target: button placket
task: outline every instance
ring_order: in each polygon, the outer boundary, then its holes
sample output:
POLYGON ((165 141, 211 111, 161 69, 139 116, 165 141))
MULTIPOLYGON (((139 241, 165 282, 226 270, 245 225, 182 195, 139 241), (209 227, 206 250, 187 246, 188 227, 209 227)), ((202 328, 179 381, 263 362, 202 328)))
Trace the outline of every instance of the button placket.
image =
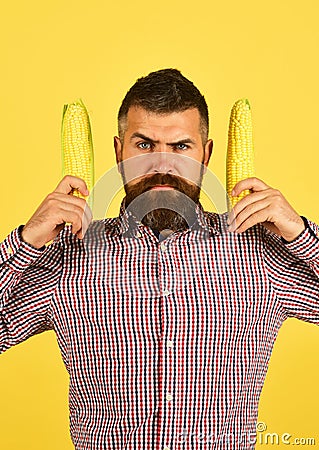
MULTIPOLYGON (((159 275, 159 284, 161 289, 162 297, 161 295, 163 320, 164 321, 162 330, 163 338, 161 345, 161 351, 167 355, 163 355, 163 359, 162 374, 163 378, 161 386, 162 386, 162 397, 169 410, 172 406, 173 402, 172 381, 173 372, 172 371, 172 350, 169 348, 172 347, 172 341, 167 340, 167 336, 170 336, 171 332, 170 328, 171 328, 169 313, 170 297, 173 293, 173 286, 171 286, 170 265, 168 260, 169 254, 169 247, 171 244, 171 235, 162 241, 158 242, 158 253, 159 275), (163 390, 163 385, 166 388, 163 390)), ((170 450, 170 447, 164 446, 163 450, 170 450)))

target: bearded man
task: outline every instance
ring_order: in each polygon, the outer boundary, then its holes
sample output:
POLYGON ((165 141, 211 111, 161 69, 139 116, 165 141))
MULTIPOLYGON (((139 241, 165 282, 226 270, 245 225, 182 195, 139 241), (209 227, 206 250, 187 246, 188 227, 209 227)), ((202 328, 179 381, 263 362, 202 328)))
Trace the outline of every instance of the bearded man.
POLYGON ((163 69, 138 79, 125 96, 118 114, 119 135, 114 138, 116 161, 124 183, 126 196, 122 201, 118 217, 94 220, 85 199, 70 195, 75 187, 86 197, 89 193, 83 179, 66 175, 44 200, 27 223, 14 229, 0 245, 1 308, 0 343, 2 352, 35 334, 47 330, 55 331, 63 360, 70 377, 70 432, 75 449, 146 450, 205 449, 255 449, 258 404, 274 342, 282 323, 290 317, 319 324, 319 225, 298 214, 279 191, 257 178, 242 179, 234 188, 234 197, 247 188, 251 193, 236 204, 231 214, 204 211, 199 200, 202 182, 212 153, 213 141, 208 138, 208 108, 203 96, 195 86, 176 69, 163 69))

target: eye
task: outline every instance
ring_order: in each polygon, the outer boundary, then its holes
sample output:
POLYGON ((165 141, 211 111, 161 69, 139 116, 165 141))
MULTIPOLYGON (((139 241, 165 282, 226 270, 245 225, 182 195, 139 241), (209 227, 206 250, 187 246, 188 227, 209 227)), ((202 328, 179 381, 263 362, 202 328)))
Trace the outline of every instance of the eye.
POLYGON ((175 148, 177 148, 179 150, 186 150, 190 147, 189 146, 183 143, 180 143, 176 145, 175 148))
POLYGON ((137 144, 137 147, 143 150, 147 150, 151 148, 151 143, 147 142, 141 142, 137 144))

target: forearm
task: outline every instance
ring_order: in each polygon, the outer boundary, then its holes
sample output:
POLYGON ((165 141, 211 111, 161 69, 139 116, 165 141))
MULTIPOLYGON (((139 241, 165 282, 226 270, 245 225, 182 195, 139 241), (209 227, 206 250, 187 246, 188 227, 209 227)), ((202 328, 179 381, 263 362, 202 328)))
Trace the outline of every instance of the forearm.
POLYGON ((264 255, 265 267, 271 284, 278 299, 289 317, 294 317, 306 321, 319 324, 319 226, 315 223, 305 218, 306 229, 291 242, 286 242, 280 237, 275 234, 268 232, 265 240, 264 255))
POLYGON ((16 228, 6 237, 4 241, 0 243, 0 305, 3 294, 9 291, 19 280, 24 271, 35 261, 41 256, 45 248, 37 249, 22 240, 21 235, 22 224, 16 228))
POLYGON ((61 247, 58 240, 49 246, 37 249, 22 240, 20 233, 22 226, 13 230, 0 245, 0 351, 2 352, 14 345, 43 330, 48 329, 47 314, 51 306, 51 300, 59 279, 61 271, 61 247))

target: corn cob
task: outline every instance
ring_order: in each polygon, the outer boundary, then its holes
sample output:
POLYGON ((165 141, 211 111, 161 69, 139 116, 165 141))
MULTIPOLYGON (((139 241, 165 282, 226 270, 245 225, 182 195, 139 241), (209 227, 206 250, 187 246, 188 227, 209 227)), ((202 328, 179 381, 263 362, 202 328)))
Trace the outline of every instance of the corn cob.
POLYGON ((231 112, 228 133, 228 137, 226 177, 227 205, 229 213, 233 206, 241 199, 251 191, 247 190, 242 191, 238 197, 231 197, 231 191, 237 182, 246 178, 254 176, 254 160, 253 149, 251 112, 250 105, 247 99, 239 99, 233 106, 231 112))
MULTIPOLYGON (((94 183, 94 171, 93 148, 92 136, 89 118, 87 110, 81 99, 73 103, 64 105, 62 121, 61 140, 62 138, 62 166, 63 176, 70 175, 83 179, 86 183, 91 195, 88 200, 89 205, 92 209, 93 201, 93 196, 91 193, 94 183)), ((79 197, 83 197, 76 188, 71 193, 79 197)))

